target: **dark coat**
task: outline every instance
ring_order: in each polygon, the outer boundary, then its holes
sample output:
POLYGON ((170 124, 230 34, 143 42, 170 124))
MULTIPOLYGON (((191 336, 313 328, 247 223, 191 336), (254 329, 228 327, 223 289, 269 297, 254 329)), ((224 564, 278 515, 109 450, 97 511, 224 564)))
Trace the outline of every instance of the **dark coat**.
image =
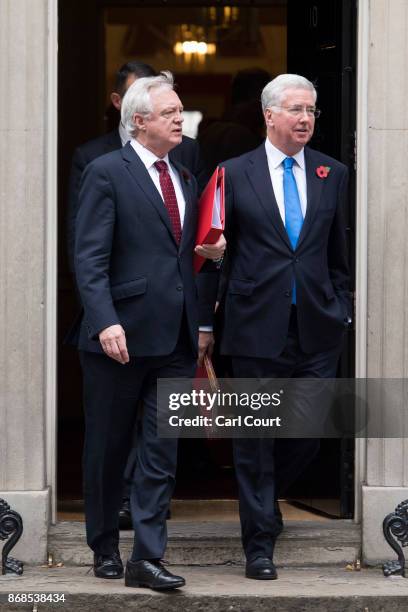
POLYGON ((295 279, 296 284, 299 339, 302 350, 307 353, 321 352, 340 344, 351 310, 348 259, 344 215, 348 173, 345 165, 324 154, 306 147, 305 158, 307 189, 307 211, 297 246, 294 252, 281 218, 272 187, 265 148, 263 144, 255 150, 224 163, 226 171, 226 234, 230 269, 225 294, 225 311, 221 350, 225 354, 261 358, 273 358, 281 354, 286 344, 292 298, 292 289, 295 279), (328 178, 319 178, 316 173, 318 166, 330 166, 328 178))
MULTIPOLYGON (((86 167, 81 185, 76 226, 75 259, 76 279, 84 311, 79 330, 72 330, 71 334, 77 338, 79 331, 78 348, 85 351, 102 352, 98 337, 99 332, 110 325, 121 324, 125 330, 129 354, 137 356, 154 356, 170 354, 174 349, 178 338, 183 311, 186 316, 192 344, 196 351, 199 323, 204 325, 212 322, 213 294, 208 300, 208 309, 202 308, 200 321, 196 281, 192 265, 197 223, 197 188, 195 178, 177 162, 172 161, 179 173, 186 204, 182 238, 179 248, 174 238, 169 217, 161 197, 144 165, 129 143, 123 148, 98 158, 86 167)), ((206 287, 205 279, 218 276, 213 265, 214 274, 203 272, 200 279, 206 287)))
MULTIPOLYGON (((69 264, 72 273, 74 268, 73 258, 75 238, 75 224, 78 211, 80 182, 84 170, 88 164, 97 158, 105 154, 122 148, 119 130, 115 129, 111 132, 91 140, 80 146, 76 149, 73 156, 69 183, 67 221, 67 243, 69 264)), ((183 136, 182 142, 169 153, 169 157, 172 162, 178 162, 188 169, 194 176, 198 182, 199 194, 203 190, 207 182, 208 178, 201 156, 199 146, 196 140, 183 136)))

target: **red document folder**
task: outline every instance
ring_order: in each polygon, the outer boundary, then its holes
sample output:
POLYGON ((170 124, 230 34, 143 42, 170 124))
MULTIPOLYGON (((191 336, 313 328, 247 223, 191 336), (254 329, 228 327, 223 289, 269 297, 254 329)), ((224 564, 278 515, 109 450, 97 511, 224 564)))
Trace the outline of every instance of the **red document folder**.
POLYGON ((208 379, 209 385, 211 391, 216 392, 220 388, 210 357, 206 354, 203 359, 203 365, 197 368, 195 376, 196 379, 208 379))
MULTIPOLYGON (((202 366, 197 368, 195 376, 195 381, 192 386, 198 391, 202 389, 207 392, 211 392, 216 393, 220 388, 210 357, 206 354, 204 357, 202 366), (201 385, 197 382, 201 379, 201 385)), ((207 411, 205 407, 201 405, 200 410, 201 416, 206 416, 214 419, 216 415, 216 410, 211 411, 207 411)), ((212 431, 212 426, 205 426, 205 431, 207 439, 211 439, 212 431)))
MULTIPOLYGON (((224 168, 217 168, 210 179, 199 200, 198 225, 196 240, 196 245, 207 244, 214 244, 218 239, 224 229, 225 219, 225 207, 224 168)), ((194 271, 198 273, 206 259, 196 254, 194 254, 194 271)))

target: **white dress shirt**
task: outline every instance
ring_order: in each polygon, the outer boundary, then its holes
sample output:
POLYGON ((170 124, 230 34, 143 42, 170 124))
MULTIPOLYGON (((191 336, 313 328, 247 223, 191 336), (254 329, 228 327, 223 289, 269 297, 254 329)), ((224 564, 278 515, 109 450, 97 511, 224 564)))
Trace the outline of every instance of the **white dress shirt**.
POLYGON ((180 217, 181 227, 183 226, 186 204, 181 186, 179 174, 172 166, 167 155, 163 158, 159 158, 152 152, 136 140, 133 137, 130 141, 131 146, 132 146, 145 166, 159 193, 163 200, 163 195, 161 189, 159 177, 159 172, 154 165, 155 162, 160 161, 165 161, 167 164, 170 176, 172 180, 177 200, 180 217))
MULTIPOLYGON (((283 160, 288 156, 273 145, 266 137, 265 146, 268 164, 270 174, 274 193, 283 223, 285 224, 285 211, 283 185, 283 160)), ((303 218, 305 217, 307 206, 307 196, 306 175, 304 153, 303 147, 299 152, 292 156, 295 161, 293 165, 293 172, 296 182, 298 190, 303 218)))

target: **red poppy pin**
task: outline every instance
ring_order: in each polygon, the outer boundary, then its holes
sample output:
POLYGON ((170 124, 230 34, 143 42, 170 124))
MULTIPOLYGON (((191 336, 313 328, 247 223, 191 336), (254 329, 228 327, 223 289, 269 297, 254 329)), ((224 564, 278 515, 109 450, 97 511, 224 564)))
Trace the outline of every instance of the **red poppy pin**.
POLYGON ((331 167, 327 166, 318 166, 320 167, 316 168, 316 173, 318 177, 323 179, 327 177, 331 169, 331 167))

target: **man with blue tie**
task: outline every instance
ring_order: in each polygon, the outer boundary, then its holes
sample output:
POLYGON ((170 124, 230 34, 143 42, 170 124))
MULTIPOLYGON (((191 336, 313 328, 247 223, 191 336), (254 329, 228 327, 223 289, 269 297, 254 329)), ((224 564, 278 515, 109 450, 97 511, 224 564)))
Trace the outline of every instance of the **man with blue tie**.
MULTIPOLYGON (((231 356, 234 376, 240 378, 322 378, 335 377, 344 334, 351 312, 346 232, 344 216, 347 186, 347 168, 336 160, 306 146, 313 134, 316 119, 321 113, 316 107, 316 91, 312 83, 299 75, 279 75, 266 85, 261 96, 267 132, 266 141, 257 149, 225 163, 228 254, 230 267, 225 299, 225 318, 220 352, 231 356)), ((246 577, 258 579, 275 579, 277 575, 273 560, 274 543, 283 526, 276 499, 296 478, 318 450, 318 440, 234 439, 234 460, 239 489, 242 538, 247 561, 246 577)))

